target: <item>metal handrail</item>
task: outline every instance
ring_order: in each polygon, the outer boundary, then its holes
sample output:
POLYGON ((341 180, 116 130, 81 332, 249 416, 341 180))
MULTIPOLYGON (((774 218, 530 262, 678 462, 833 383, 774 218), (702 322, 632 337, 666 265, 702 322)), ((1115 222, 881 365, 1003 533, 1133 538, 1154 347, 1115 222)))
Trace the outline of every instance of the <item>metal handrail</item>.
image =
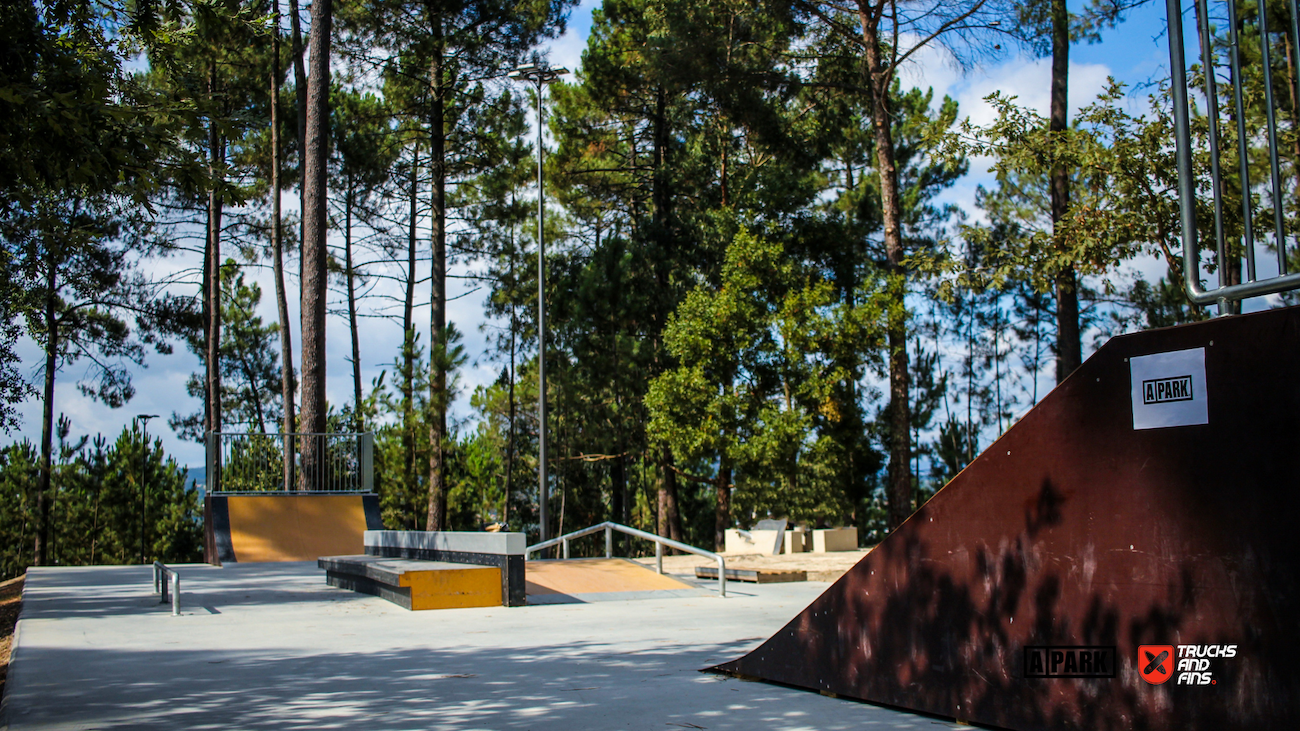
MULTIPOLYGON (((1209 288, 1201 285, 1196 203, 1197 182, 1194 176, 1190 105, 1183 25, 1183 0, 1166 0, 1174 119, 1174 130, 1183 253, 1183 276, 1187 298, 1197 305, 1219 304, 1220 315, 1230 311, 1230 304, 1242 299, 1300 289, 1300 273, 1288 272, 1286 230, 1282 207, 1284 196, 1279 169, 1276 110, 1269 57, 1268 13, 1257 13, 1255 23, 1260 36, 1269 162, 1268 182, 1272 191, 1274 240, 1279 275, 1257 279, 1250 171, 1249 140, 1243 108, 1243 74, 1239 59, 1238 25, 1244 21, 1236 3, 1229 1, 1225 7, 1231 41, 1228 70, 1235 114, 1237 155, 1240 171, 1241 206, 1244 223, 1241 240, 1246 267, 1246 282, 1229 284, 1229 267, 1240 262, 1231 263, 1224 232, 1225 196, 1219 150, 1220 126, 1216 69, 1219 65, 1210 31, 1208 0, 1193 0, 1199 21, 1201 73, 1204 77, 1212 187, 1218 286, 1209 288)), ((1300 2, 1287 0, 1292 22, 1293 37, 1300 28, 1300 2)))
POLYGON ((652 541, 656 544, 656 573, 663 574, 662 559, 664 546, 715 560, 718 564, 718 590, 720 596, 726 597, 726 573, 725 560, 723 556, 670 539, 623 525, 608 521, 593 526, 566 534, 525 548, 525 559, 537 551, 557 545, 562 545, 564 559, 569 559, 569 544, 571 540, 603 531, 605 535, 606 558, 613 558, 613 548, 612 535, 614 531, 652 541))
POLYGON ((180 578, 179 573, 156 560, 153 565, 154 575, 154 593, 162 594, 160 603, 166 603, 170 600, 172 607, 172 616, 180 616, 180 578))

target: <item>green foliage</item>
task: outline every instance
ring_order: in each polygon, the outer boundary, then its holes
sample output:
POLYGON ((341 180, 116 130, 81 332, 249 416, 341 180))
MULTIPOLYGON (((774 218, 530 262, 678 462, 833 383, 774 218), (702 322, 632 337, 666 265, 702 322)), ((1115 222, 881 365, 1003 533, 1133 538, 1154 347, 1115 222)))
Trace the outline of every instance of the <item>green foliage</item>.
MULTIPOLYGON (((278 351, 278 325, 264 323, 257 310, 263 296, 259 285, 247 282, 237 262, 229 258, 222 268, 222 302, 221 363, 222 407, 227 431, 276 432, 282 415, 281 369, 278 351)), ((201 409, 195 413, 185 415, 173 412, 167 423, 183 437, 202 443, 204 414, 201 409)), ((188 395, 206 401, 205 370, 190 374, 186 387, 188 395)), ((198 357, 201 365, 205 363, 206 349, 202 333, 194 329, 186 334, 189 347, 198 357)), ((274 453, 275 447, 256 447, 256 451, 274 453)))
MULTIPOLYGON (((51 528, 48 555, 51 565, 139 564, 143 507, 145 563, 159 560, 170 563, 202 561, 202 522, 197 490, 186 487, 186 471, 164 453, 159 439, 146 444, 137 423, 127 427, 111 445, 101 436, 70 440, 68 420, 60 419, 50 495, 51 528)), ((25 440, 0 448, 0 577, 9 578, 20 574, 33 563, 32 540, 37 521, 34 496, 38 488, 39 456, 32 444, 25 440)))

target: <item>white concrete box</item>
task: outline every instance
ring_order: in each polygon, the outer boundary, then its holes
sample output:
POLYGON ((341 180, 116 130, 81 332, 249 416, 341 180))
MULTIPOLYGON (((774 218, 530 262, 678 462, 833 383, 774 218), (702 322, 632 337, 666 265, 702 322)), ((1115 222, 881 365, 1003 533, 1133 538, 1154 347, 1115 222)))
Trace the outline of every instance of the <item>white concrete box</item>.
POLYGON ((815 529, 812 533, 812 552, 820 553, 857 550, 858 546, 858 536, 856 527, 845 527, 847 528, 815 529))
POLYGON ((806 552, 806 529, 802 526, 796 526, 796 528, 785 530, 782 553, 787 554, 806 552))
MULTIPOLYGON (((773 530, 754 530, 742 532, 736 529, 728 529, 725 534, 724 550, 728 553, 743 554, 756 554, 771 555, 778 538, 777 532, 773 530)), ((780 554, 801 553, 807 551, 807 532, 801 525, 783 532, 780 554)))

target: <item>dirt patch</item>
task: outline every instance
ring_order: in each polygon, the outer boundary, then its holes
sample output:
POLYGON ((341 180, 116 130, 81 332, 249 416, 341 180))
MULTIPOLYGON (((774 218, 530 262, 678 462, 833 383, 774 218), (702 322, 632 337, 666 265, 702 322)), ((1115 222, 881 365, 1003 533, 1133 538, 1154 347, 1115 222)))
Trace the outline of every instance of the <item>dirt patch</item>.
POLYGON ((8 667, 11 645, 21 606, 21 598, 25 577, 18 577, 13 579, 0 583, 0 694, 2 696, 8 667))

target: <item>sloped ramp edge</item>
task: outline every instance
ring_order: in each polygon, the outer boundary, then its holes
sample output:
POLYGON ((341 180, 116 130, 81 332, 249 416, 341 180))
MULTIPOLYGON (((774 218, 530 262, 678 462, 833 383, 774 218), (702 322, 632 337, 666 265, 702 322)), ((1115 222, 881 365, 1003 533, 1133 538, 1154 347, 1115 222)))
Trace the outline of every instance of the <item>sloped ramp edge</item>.
POLYGON ((1300 580, 1300 308, 1288 308, 1115 337, 866 557, 781 630, 745 657, 708 669, 981 724, 1028 731, 1051 729, 1300 729, 1300 580), (1147 355, 1203 347, 1209 424, 1134 430, 1129 358, 1147 355), (1149 684, 1139 676, 1138 645, 1236 644, 1235 658, 1211 660, 1212 685, 1149 684), (1035 678, 1024 674, 1027 646, 1114 646, 1117 660, 1113 678, 1035 678))

